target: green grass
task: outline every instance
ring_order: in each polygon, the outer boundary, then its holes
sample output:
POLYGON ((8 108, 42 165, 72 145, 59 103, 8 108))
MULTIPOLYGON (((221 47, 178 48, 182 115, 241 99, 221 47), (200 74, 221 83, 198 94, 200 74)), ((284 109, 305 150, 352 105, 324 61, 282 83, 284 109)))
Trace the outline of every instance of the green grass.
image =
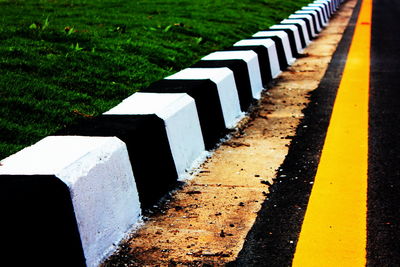
POLYGON ((269 27, 310 1, 305 0, 103 0, 0 0, 0 159, 5 157, 53 133, 82 116, 95 116, 113 107, 123 99, 153 82, 189 66, 210 52, 228 47, 238 40, 248 37, 257 31, 269 27))

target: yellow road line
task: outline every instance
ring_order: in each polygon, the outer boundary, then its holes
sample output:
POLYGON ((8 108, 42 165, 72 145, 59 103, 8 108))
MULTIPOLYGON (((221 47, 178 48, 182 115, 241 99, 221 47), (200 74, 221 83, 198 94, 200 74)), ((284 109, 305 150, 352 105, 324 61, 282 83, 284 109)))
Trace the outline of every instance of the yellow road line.
POLYGON ((368 143, 368 110, 369 88, 370 49, 372 6, 372 0, 363 0, 359 16, 345 67, 334 106, 332 115, 309 203, 302 227, 293 262, 293 266, 353 266, 366 266, 366 229, 367 195, 368 143))

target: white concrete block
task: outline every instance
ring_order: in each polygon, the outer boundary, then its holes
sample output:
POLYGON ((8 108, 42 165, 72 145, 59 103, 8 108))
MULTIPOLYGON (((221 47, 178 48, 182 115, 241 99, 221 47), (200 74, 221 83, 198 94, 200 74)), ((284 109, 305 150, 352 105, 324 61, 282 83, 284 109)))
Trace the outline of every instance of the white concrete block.
MULTIPOLYGON (((87 266, 97 266, 106 254, 112 251, 117 243, 122 239, 133 224, 137 223, 141 212, 137 189, 130 164, 125 143, 114 137, 50 136, 27 148, 3 160, 0 172, 1 183, 4 183, 5 174, 12 184, 13 177, 25 176, 32 180, 31 184, 35 184, 35 179, 39 182, 43 175, 54 176, 54 180, 58 179, 64 183, 69 190, 87 266)), ((57 234, 52 232, 48 233, 44 230, 41 234, 43 239, 52 238, 47 236, 57 234)), ((24 183, 20 183, 18 187, 22 190, 30 190, 24 183)), ((30 218, 36 221, 49 220, 45 218, 30 218)), ((33 250, 41 250, 46 248, 37 248, 33 246, 33 250)), ((35 202, 35 199, 27 199, 26 201, 35 202)), ((59 229, 59 231, 68 231, 71 229, 59 229)), ((27 221, 25 225, 29 226, 31 222, 27 221)), ((65 207, 54 207, 59 210, 65 207)), ((57 244, 46 244, 51 247, 57 244)), ((12 199, 13 191, 9 193, 12 199)), ((54 198, 48 200, 57 202, 54 198)), ((37 194, 44 194, 47 192, 40 192, 37 194)), ((2 184, 3 188, 9 185, 2 184)), ((36 240, 30 240, 34 244, 36 240)), ((51 209, 48 214, 51 216, 51 209)), ((42 209, 41 205, 37 209, 42 209)))
POLYGON ((325 18, 326 23, 328 24, 329 22, 330 15, 328 6, 327 4, 319 3, 312 3, 307 6, 312 7, 320 7, 323 11, 325 18))
POLYGON ((278 29, 276 30, 283 29, 290 29, 294 34, 296 47, 296 51, 299 53, 303 53, 301 52, 303 51, 300 39, 299 31, 297 27, 294 25, 274 25, 269 28, 271 29, 278 29))
POLYGON ((234 128, 238 122, 243 118, 244 114, 241 110, 240 107, 239 99, 234 78, 233 73, 229 68, 223 67, 225 68, 188 68, 181 71, 177 73, 167 77, 164 79, 179 80, 210 80, 217 85, 218 93, 221 103, 222 110, 226 127, 229 128, 234 128))
POLYGON ((261 45, 267 48, 268 49, 268 53, 269 61, 271 72, 272 77, 275 78, 281 73, 276 47, 274 41, 270 39, 244 39, 246 40, 242 40, 235 43, 234 46, 250 46, 261 45))
POLYGON ((308 45, 311 43, 311 37, 309 36, 307 28, 306 23, 304 20, 300 19, 285 19, 280 22, 283 24, 288 24, 293 23, 300 24, 304 35, 304 38, 307 46, 308 45))
POLYGON ((266 38, 275 36, 279 37, 282 41, 286 59, 289 65, 291 65, 294 63, 295 59, 292 54, 290 46, 289 38, 287 33, 283 31, 259 31, 252 36, 255 37, 266 37, 266 38))
POLYGON ((333 2, 329 0, 328 1, 326 0, 319 0, 312 2, 315 3, 319 3, 328 4, 329 8, 330 16, 332 16, 335 11, 333 4, 333 2))
POLYGON ((288 17, 288 18, 293 19, 305 19, 309 22, 311 29, 311 38, 315 38, 317 35, 317 31, 316 29, 311 15, 303 14, 293 14, 288 17))
POLYGON ((185 93, 136 93, 125 99, 122 103, 103 114, 108 115, 134 115, 155 114, 164 121, 170 147, 178 175, 178 179, 183 180, 189 175, 189 171, 193 168, 195 163, 198 163, 198 159, 204 157, 205 151, 204 143, 196 107, 194 99, 185 93))
POLYGON ((339 2, 336 0, 324 0, 328 2, 332 5, 333 12, 336 12, 339 6, 339 2))
POLYGON ((321 32, 323 27, 320 23, 318 17, 318 13, 316 11, 308 10, 299 10, 295 12, 295 14, 306 15, 311 15, 313 18, 314 26, 315 31, 316 29, 316 33, 320 33, 321 32))
POLYGON ((332 16, 333 12, 332 8, 331 7, 331 3, 327 1, 321 0, 316 0, 318 1, 314 1, 313 4, 323 4, 325 6, 328 13, 328 17, 330 18, 332 16))
POLYGON ((322 7, 318 7, 306 6, 301 8, 303 9, 301 10, 308 11, 313 11, 317 12, 317 16, 318 14, 320 25, 321 23, 323 24, 319 26, 325 27, 326 25, 327 27, 327 22, 328 22, 325 18, 323 9, 322 7))
POLYGON ((217 51, 219 52, 214 52, 202 58, 202 60, 221 60, 240 59, 245 61, 247 65, 249 74, 251 87, 253 98, 260 99, 261 95, 261 91, 264 89, 262 85, 261 75, 259 63, 257 54, 253 51, 217 51))
POLYGON ((326 23, 329 23, 330 14, 329 10, 329 6, 328 3, 312 3, 308 4, 308 7, 315 7, 320 8, 323 12, 323 14, 325 18, 326 23))

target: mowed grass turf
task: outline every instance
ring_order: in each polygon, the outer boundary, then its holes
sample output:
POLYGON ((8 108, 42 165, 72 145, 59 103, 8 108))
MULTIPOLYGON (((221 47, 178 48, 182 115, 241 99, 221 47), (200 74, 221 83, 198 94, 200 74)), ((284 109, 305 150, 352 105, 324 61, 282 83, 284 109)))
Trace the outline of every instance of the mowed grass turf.
POLYGON ((0 0, 0 159, 5 157, 55 132, 83 116, 88 117, 95 116, 115 106, 124 98, 158 80, 189 66, 210 52, 228 47, 234 43, 276 23, 310 1, 304 0, 158 0, 0 0))

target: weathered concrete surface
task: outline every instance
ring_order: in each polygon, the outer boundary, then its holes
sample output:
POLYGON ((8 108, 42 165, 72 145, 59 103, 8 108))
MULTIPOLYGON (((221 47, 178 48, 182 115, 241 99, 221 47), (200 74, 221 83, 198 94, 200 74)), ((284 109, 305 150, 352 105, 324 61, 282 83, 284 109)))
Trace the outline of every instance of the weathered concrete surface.
POLYGON ((222 265, 235 259, 242 247, 247 234, 253 224, 262 203, 267 196, 269 184, 273 182, 277 170, 284 160, 293 135, 303 115, 301 110, 308 104, 308 94, 317 87, 322 77, 351 16, 356 0, 349 0, 332 18, 329 25, 310 46, 304 50, 305 57, 300 58, 274 81, 274 86, 264 94, 257 109, 243 121, 241 126, 231 139, 219 147, 208 161, 203 164, 199 173, 180 190, 175 193, 171 201, 165 204, 163 212, 153 216, 122 245, 120 253, 110 258, 106 265, 113 266, 124 263, 128 266, 165 265, 172 264, 196 266, 203 264, 222 265))

